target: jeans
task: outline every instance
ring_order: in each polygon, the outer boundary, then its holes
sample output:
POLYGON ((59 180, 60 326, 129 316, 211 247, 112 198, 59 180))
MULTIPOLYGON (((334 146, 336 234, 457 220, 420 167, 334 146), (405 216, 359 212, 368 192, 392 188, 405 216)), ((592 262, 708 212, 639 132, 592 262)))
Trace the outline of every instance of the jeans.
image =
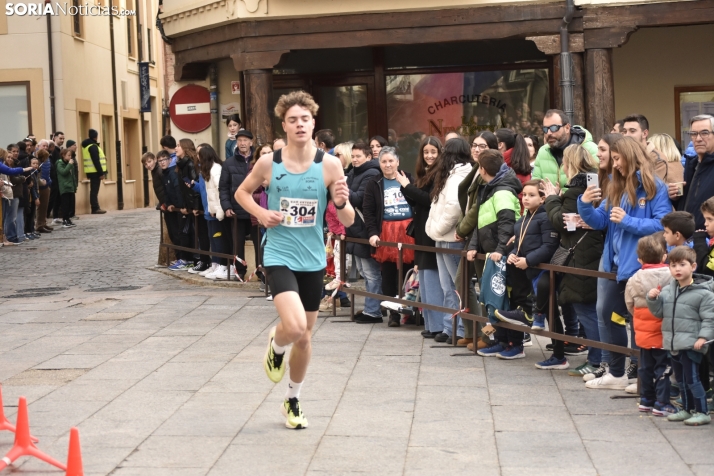
MULTIPOLYGON (((15 227, 17 238, 16 242, 23 242, 25 238, 25 214, 24 216, 25 211, 25 207, 18 206, 16 216, 16 229, 15 227)), ((21 198, 17 200, 22 200, 21 198)))
POLYGON ((653 403, 656 401, 662 404, 669 404, 670 398, 670 384, 671 364, 668 351, 661 349, 640 349, 640 365, 638 369, 638 373, 640 378, 640 394, 641 398, 653 403))
MULTIPOLYGON (((459 304, 459 298, 456 292, 455 280, 459 263, 461 259, 459 255, 439 253, 436 254, 439 278, 444 295, 443 307, 454 309, 460 309, 465 306, 459 304)), ((463 243, 457 242, 452 242, 436 241, 436 248, 463 250, 463 243)), ((453 336, 453 323, 450 315, 444 316, 444 328, 443 332, 450 336, 453 336)), ((463 322, 458 318, 457 336, 464 336, 464 329, 463 322)))
MULTIPOLYGON (((427 304, 441 306, 444 300, 443 291, 440 284, 438 270, 436 269, 419 269, 418 273, 419 279, 419 286, 421 301, 427 304)), ((443 332, 443 325, 444 321, 448 316, 444 313, 427 309, 423 309, 422 313, 424 318, 424 326, 427 331, 434 333, 438 333, 443 332)))
MULTIPOLYGON (((365 278, 365 287, 367 292, 375 294, 382 294, 382 287, 381 268, 379 263, 373 258, 366 258, 356 257, 356 263, 358 271, 365 278)), ((372 317, 381 317, 380 300, 366 297, 363 313, 372 317)))
MULTIPOLYGON (((596 309, 596 303, 573 303, 572 306, 585 333, 585 337, 591 340, 600 342, 600 338, 598 316, 596 309)), ((602 350, 593 347, 589 347, 587 360, 593 367, 598 367, 602 360, 602 350)))
MULTIPOLYGON (((211 252, 218 253, 222 253, 224 252, 223 248, 222 225, 220 221, 216 220, 206 220, 208 231, 210 244, 210 248, 211 252)), ((222 258, 215 256, 211 256, 211 262, 215 264, 220 264, 222 258)))
POLYGON ((90 181, 90 199, 91 211, 94 212, 100 209, 98 201, 98 195, 101 183, 101 175, 98 173, 86 173, 87 177, 90 181))
MULTIPOLYGON (((470 313, 478 315, 481 314, 481 308, 471 279, 475 274, 475 269, 474 262, 466 261, 466 265, 464 270, 463 262, 460 262, 457 271, 455 283, 458 283, 457 289, 460 289, 463 278, 463 273, 467 273, 468 279, 467 290, 461 290, 460 295, 466 296, 465 306, 468 306, 470 313)), ((464 337, 468 339, 474 338, 474 322, 469 320, 462 320, 464 331, 464 337)))
MULTIPOLYGON (((613 281, 608 281, 605 286, 605 292, 603 296, 604 302, 602 314, 605 325, 609 327, 611 342, 612 344, 624 347, 628 347, 628 334, 626 322, 626 317, 628 313, 625 302, 625 294, 626 281, 617 282, 613 281)), ((610 352, 610 372, 615 377, 622 377, 625 372, 626 355, 620 353, 610 352)), ((599 300, 602 296, 598 296, 599 300)))
MULTIPOLYGON (((612 343, 609 326, 606 324, 603 313, 606 297, 606 289, 610 280, 602 278, 597 278, 597 292, 596 311, 598 319, 598 329, 601 343, 612 343)), ((610 363, 610 350, 602 350, 601 355, 601 362, 610 363)), ((599 271, 603 271, 601 264, 599 271)))
MULTIPOLYGON (((672 366, 676 380, 679 385, 683 403, 683 408, 688 411, 696 410, 699 413, 707 413, 706 393, 701 382, 699 374, 699 364, 690 358, 689 353, 697 351, 679 351, 677 355, 672 355, 671 360, 672 366)), ((707 358, 702 355, 701 358, 707 358)))
POLYGON ((19 200, 18 198, 8 199, 2 198, 3 224, 3 228, 5 236, 5 240, 11 242, 17 242, 18 238, 16 228, 16 223, 19 200))

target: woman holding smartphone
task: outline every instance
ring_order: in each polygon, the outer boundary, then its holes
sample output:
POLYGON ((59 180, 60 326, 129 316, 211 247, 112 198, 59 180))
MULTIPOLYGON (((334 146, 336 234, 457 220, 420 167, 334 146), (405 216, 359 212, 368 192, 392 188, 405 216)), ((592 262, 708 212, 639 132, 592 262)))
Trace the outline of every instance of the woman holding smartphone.
MULTIPOLYGON (((639 238, 664 230, 659 220, 672 210, 666 185, 656 176, 652 162, 643 146, 630 137, 621 137, 613 142, 610 148, 610 155, 612 162, 612 179, 606 190, 591 185, 580 197, 577 206, 582 220, 595 230, 607 230, 602 259, 603 271, 617 274, 616 280, 605 283, 602 296, 603 302, 601 318, 610 331, 611 343, 625 347, 628 345, 626 322, 627 311, 624 296, 627 280, 642 267, 637 260, 636 248, 639 238), (601 205, 595 209, 593 202, 601 201, 601 205)), ((625 369, 626 355, 611 351, 609 373, 587 382, 585 387, 596 389, 625 389, 632 378, 637 379, 636 366, 625 369)))

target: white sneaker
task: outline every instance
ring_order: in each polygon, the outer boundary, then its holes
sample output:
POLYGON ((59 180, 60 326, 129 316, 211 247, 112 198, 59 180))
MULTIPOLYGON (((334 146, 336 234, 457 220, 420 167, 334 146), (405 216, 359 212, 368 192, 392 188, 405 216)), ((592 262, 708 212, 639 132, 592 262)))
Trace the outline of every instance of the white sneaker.
POLYGON ((589 381, 585 383, 586 388, 595 389, 603 389, 624 390, 628 387, 629 383, 627 376, 625 375, 618 377, 613 376, 610 372, 602 377, 589 381))
MULTIPOLYGON (((222 266, 223 270, 223 273, 215 273, 215 278, 212 279, 222 280, 226 280, 228 279, 227 274, 225 267, 226 266, 222 266)), ((231 280, 237 278, 236 268, 232 265, 230 267, 230 276, 231 280)))
POLYGON ((227 270, 227 266, 223 265, 218 265, 214 270, 214 271, 205 275, 204 277, 208 279, 213 280, 219 279, 218 276, 222 276, 222 279, 226 279, 227 270))
POLYGON ((637 383, 632 383, 625 388, 625 392, 629 394, 636 394, 640 393, 638 391, 637 383))
POLYGON ((268 295, 270 296, 266 297, 266 301, 273 301, 273 297, 272 295, 268 295))
POLYGON ((206 270, 199 273, 198 272, 199 276, 205 277, 209 274, 213 273, 216 269, 216 268, 220 266, 220 265, 216 263, 212 263, 210 268, 209 268, 206 270))
POLYGON ((63 220, 59 218, 55 218, 57 219, 53 219, 51 224, 54 225, 61 225, 63 222, 63 220))

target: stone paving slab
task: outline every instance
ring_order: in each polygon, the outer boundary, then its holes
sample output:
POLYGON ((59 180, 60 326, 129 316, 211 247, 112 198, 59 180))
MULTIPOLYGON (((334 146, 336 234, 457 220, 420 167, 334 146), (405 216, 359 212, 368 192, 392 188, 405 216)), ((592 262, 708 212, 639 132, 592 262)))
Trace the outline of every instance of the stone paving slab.
MULTIPOLYGON (((188 284, 185 274, 154 271, 158 238, 155 210, 142 210, 81 217, 76 229, 45 235, 35 250, 0 249, 0 259, 7 267, 26 265, 28 259, 51 263, 61 251, 65 265, 30 275, 34 288, 51 290, 52 296, 23 297, 22 281, 0 281, 0 374, 7 417, 14 422, 18 396, 27 396, 32 432, 41 437, 38 447, 61 460, 65 460, 70 426, 79 427, 86 475, 215 476, 245 474, 337 475, 342 474, 414 475, 455 474, 504 475, 714 475, 714 427, 690 428, 638 413, 634 399, 610 400, 618 392, 586 390, 581 379, 559 372, 536 370, 533 364, 547 356, 547 340, 537 336, 525 359, 509 362, 478 357, 422 339, 417 328, 344 323, 345 318, 320 317, 314 329, 313 360, 300 398, 311 427, 302 431, 287 430, 279 410, 287 385, 270 383, 261 367, 269 330, 278 320, 274 307, 250 287, 188 284)), ((21 458, 7 474, 30 475, 62 474, 42 462, 21 458)), ((0 431, 0 454, 12 446, 12 434, 0 431)), ((570 357, 571 367, 581 364, 585 357, 570 357)))

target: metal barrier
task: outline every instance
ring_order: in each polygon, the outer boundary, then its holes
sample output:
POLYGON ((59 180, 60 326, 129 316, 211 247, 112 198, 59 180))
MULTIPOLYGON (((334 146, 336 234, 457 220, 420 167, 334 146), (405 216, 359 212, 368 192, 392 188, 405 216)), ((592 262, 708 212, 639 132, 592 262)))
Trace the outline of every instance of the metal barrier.
MULTIPOLYGON (((467 301, 462 309, 452 309, 420 302, 417 307, 445 313, 452 315, 453 329, 457 328, 457 317, 484 324, 490 323, 494 326, 532 334, 550 338, 555 340, 584 345, 622 354, 634 356, 638 355, 638 351, 630 348, 609 344, 575 336, 569 336, 551 331, 540 330, 533 330, 527 327, 504 322, 492 323, 489 317, 469 312, 467 301)), ((397 303, 406 306, 414 306, 414 302, 403 299, 403 249, 410 249, 418 251, 459 255, 461 259, 462 273, 462 282, 456 287, 462 290, 462 294, 466 295, 465 291, 470 285, 471 276, 466 272, 468 264, 465 250, 460 251, 449 249, 380 241, 379 246, 397 247, 398 251, 398 276, 399 294, 398 298, 347 288, 342 290, 352 295, 350 317, 354 320, 354 296, 362 296, 397 303)), ((553 321, 555 317, 556 295, 556 273, 568 274, 616 280, 616 274, 578 268, 545 264, 541 264, 536 268, 548 271, 550 279, 549 321, 549 329, 554 329, 553 321)), ((340 283, 345 284, 346 252, 342 251, 340 258, 341 270, 340 283)), ((365 239, 346 237, 342 241, 369 245, 369 241, 365 239)), ((483 260, 487 259, 485 254, 477 254, 477 258, 483 260)), ((452 347, 456 347, 456 339, 452 339, 452 347)), ((477 351, 478 346, 474 345, 473 354, 477 351)), ((345 246, 341 244, 341 250, 346 250, 345 246)), ((333 307, 333 317, 337 313, 333 307)), ((479 338, 475 334, 474 343, 479 338)))
MULTIPOLYGON (((226 217, 224 220, 232 218, 232 234, 233 254, 221 253, 210 251, 205 251, 198 248, 191 248, 169 243, 165 243, 163 239, 164 235, 164 213, 176 213, 180 214, 180 212, 168 212, 160 209, 160 247, 197 254, 227 259, 229 263, 227 271, 227 280, 231 282, 230 269, 230 264, 235 262, 239 257, 237 255, 237 219, 235 216, 231 217, 226 217)), ((199 244, 198 229, 198 216, 192 214, 194 221, 193 225, 194 231, 194 244, 199 244)), ((256 263, 256 271, 262 270, 262 248, 258 246, 258 263, 256 263)), ((244 256, 242 259, 247 269, 247 263, 244 256)), ((268 296, 268 290, 266 284, 265 295, 268 296)), ((240 281, 238 278, 232 281, 240 281)))

